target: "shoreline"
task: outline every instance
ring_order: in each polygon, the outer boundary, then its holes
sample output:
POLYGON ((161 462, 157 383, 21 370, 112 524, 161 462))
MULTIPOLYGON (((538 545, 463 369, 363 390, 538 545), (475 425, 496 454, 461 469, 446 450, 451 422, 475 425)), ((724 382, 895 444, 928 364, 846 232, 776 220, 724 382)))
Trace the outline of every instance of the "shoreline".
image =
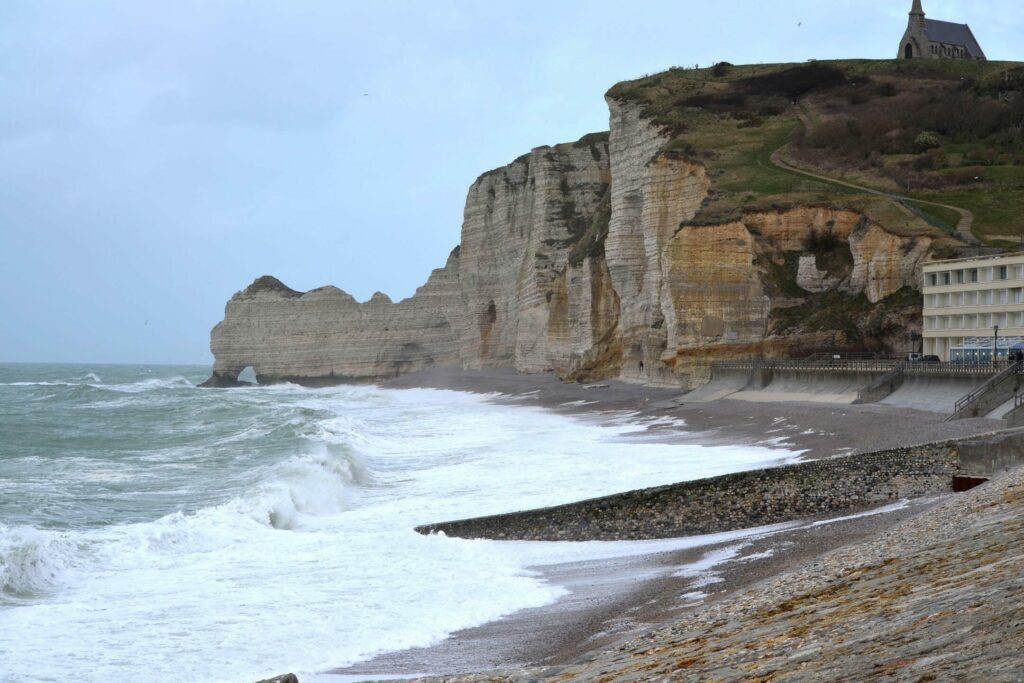
MULTIPOLYGON (((568 588, 570 594, 545 607, 524 610, 481 626, 459 631, 434 646, 383 654, 365 662, 324 674, 323 681, 393 680, 398 677, 459 674, 498 670, 524 670, 537 666, 559 668, 586 661, 646 631, 666 625, 694 610, 728 601, 729 597, 760 583, 770 581, 836 550, 867 542, 952 496, 914 501, 901 509, 855 516, 821 524, 825 518, 804 519, 793 527, 745 542, 742 554, 719 565, 715 584, 696 585, 694 577, 673 576, 683 567, 700 563, 737 544, 727 541, 689 549, 535 568, 543 580, 568 588), (707 594, 699 600, 690 600, 696 592, 707 594)), ((624 419, 646 426, 644 432, 625 438, 624 446, 636 439, 682 444, 766 446, 801 452, 800 460, 813 460, 992 432, 1003 427, 1000 421, 980 419, 946 423, 942 414, 885 406, 856 406, 800 402, 755 403, 725 399, 709 403, 687 403, 679 391, 610 381, 587 385, 566 385, 550 375, 520 375, 513 370, 464 371, 450 367, 411 374, 378 384, 391 389, 432 388, 484 394, 499 404, 537 406, 598 424, 624 419)))
POLYGON ((589 659, 699 609, 729 600, 733 595, 811 561, 826 552, 863 542, 940 503, 941 497, 830 520, 823 518, 705 537, 708 541, 696 547, 529 568, 540 573, 540 579, 568 589, 571 593, 546 606, 522 610, 498 620, 457 632, 433 646, 381 654, 367 661, 330 671, 315 680, 344 682, 393 680, 415 676, 466 676, 485 671, 524 671, 537 667, 557 668, 589 659))
POLYGON ((626 415, 630 421, 648 427, 643 435, 632 435, 630 439, 653 438, 663 443, 773 447, 801 452, 801 459, 816 459, 897 448, 993 432, 1006 428, 1001 420, 975 418, 945 422, 947 414, 879 404, 856 405, 799 401, 755 402, 725 398, 710 402, 688 401, 680 390, 631 384, 614 379, 585 385, 563 383, 551 374, 523 375, 509 369, 465 370, 448 367, 422 371, 378 383, 381 388, 398 389, 431 388, 487 395, 492 402, 507 405, 532 405, 600 424, 626 415))

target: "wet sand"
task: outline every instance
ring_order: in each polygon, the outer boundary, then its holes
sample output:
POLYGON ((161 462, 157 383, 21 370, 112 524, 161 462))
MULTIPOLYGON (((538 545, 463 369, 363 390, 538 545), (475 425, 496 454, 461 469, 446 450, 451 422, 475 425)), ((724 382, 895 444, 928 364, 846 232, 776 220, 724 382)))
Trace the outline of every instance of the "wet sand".
MULTIPOLYGON (((869 539, 933 506, 939 499, 916 501, 899 510, 817 525, 808 520, 795 527, 752 539, 732 540, 694 548, 608 560, 579 562, 536 568, 544 580, 566 587, 571 593, 549 606, 521 611, 503 619, 457 633, 433 647, 386 654, 369 661, 331 673, 346 681, 382 679, 420 674, 451 674, 516 669, 539 665, 556 667, 583 661, 646 630, 802 566, 825 553, 869 539), (742 543, 738 556, 717 566, 713 575, 678 576, 680 568, 702 561, 742 543)), ((768 445, 803 452, 803 458, 815 459, 991 432, 1003 427, 1000 421, 980 419, 945 423, 943 414, 872 405, 858 406, 798 402, 756 403, 726 399, 707 403, 688 403, 678 391, 609 381, 590 385, 566 385, 552 376, 524 376, 509 370, 464 371, 457 369, 435 369, 383 383, 388 388, 436 388, 489 394, 494 402, 538 406, 599 423, 629 415, 631 420, 650 425, 637 439, 676 443, 768 445)))

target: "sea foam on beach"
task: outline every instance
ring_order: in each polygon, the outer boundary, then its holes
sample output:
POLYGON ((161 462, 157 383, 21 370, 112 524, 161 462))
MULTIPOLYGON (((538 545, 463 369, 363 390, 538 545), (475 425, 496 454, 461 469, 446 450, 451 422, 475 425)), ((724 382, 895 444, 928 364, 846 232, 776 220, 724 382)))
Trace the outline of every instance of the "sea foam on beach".
POLYGON ((235 390, 196 390, 205 368, 78 367, 0 365, 0 676, 0 680, 251 680, 288 670, 311 673, 355 663, 381 652, 431 645, 455 631, 558 600, 564 589, 545 583, 529 566, 654 550, 649 544, 504 544, 415 534, 416 524, 552 505, 622 491, 775 464, 793 454, 766 448, 676 445, 627 438, 639 428, 627 420, 596 425, 529 406, 495 405, 482 396, 444 391, 345 387, 311 390, 289 385, 235 390))

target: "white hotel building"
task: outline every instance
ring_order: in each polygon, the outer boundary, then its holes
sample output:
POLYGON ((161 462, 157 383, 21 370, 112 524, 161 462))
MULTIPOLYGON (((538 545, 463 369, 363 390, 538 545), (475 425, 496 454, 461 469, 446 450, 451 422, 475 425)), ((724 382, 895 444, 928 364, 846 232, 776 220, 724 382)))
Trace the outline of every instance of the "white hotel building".
POLYGON ((923 354, 938 355, 943 361, 991 361, 994 342, 998 341, 998 357, 1005 358, 1011 348, 1024 343, 1024 253, 932 262, 924 265, 923 354))

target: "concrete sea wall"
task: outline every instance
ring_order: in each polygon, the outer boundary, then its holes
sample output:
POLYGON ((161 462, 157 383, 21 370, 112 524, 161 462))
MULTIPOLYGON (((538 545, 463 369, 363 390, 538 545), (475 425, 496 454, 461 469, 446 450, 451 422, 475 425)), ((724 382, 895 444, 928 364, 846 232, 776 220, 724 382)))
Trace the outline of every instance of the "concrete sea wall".
POLYGON ((969 440, 947 441, 740 473, 613 495, 549 508, 421 526, 416 529, 421 533, 443 532, 453 537, 543 541, 638 540, 701 535, 867 509, 903 499, 953 491, 953 478, 966 471, 973 476, 990 477, 1024 460, 1024 429, 969 440))

